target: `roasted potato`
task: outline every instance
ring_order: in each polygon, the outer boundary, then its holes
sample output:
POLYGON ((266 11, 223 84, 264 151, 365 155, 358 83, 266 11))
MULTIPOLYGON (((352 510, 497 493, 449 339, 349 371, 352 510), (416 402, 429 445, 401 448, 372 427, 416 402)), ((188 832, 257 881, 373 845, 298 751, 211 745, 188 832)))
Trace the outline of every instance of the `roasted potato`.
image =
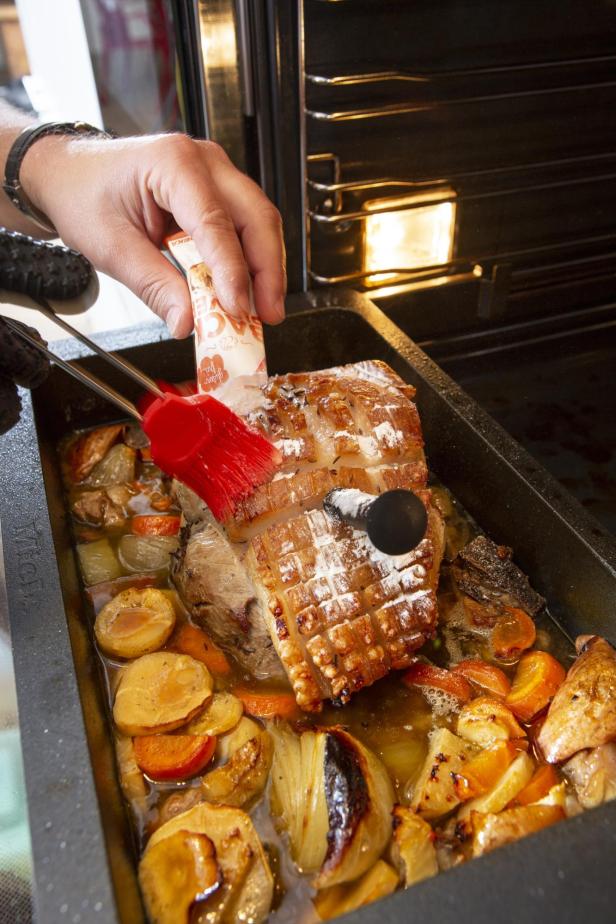
POLYGON ((435 835, 430 825, 411 809, 399 805, 394 808, 393 817, 393 839, 391 849, 392 860, 397 868, 406 888, 422 880, 435 875, 438 871, 438 866, 436 852, 434 845, 435 835))
POLYGON ((212 736, 219 736, 235 728, 241 720, 243 713, 243 707, 241 701, 230 692, 215 693, 205 708, 187 725, 186 734, 212 736))
POLYGON ((139 658, 123 668, 117 688, 113 710, 114 721, 121 732, 131 736, 151 734, 174 730, 187 723, 208 701, 212 694, 213 682, 210 674, 203 664, 188 656, 167 652, 156 652, 139 658))
POLYGON ((257 735, 251 738, 233 753, 227 763, 209 772, 202 778, 200 786, 202 794, 205 800, 212 803, 243 807, 252 802, 264 790, 272 762, 273 750, 271 738, 267 731, 261 730, 257 735))
POLYGON ((521 806, 505 810, 497 814, 484 814, 477 812, 472 812, 473 846, 473 856, 480 856, 492 850, 542 829, 565 818, 565 813, 563 807, 556 805, 535 804, 526 806, 521 806))
POLYGON ((430 737, 429 750, 414 787, 413 794, 410 804, 411 808, 427 819, 434 819, 451 812, 460 802, 454 783, 456 774, 463 774, 465 764, 469 759, 474 750, 471 745, 445 728, 438 728, 430 737))
POLYGON ((172 604, 164 593, 154 588, 130 588, 121 592, 103 607, 96 618, 94 629, 97 641, 102 651, 109 656, 127 659, 135 658, 155 651, 163 646, 173 631, 176 617, 172 604))
POLYGON ((209 924, 221 922, 243 921, 259 924, 268 916, 273 896, 273 879, 266 856, 249 816, 238 808, 201 803, 193 808, 169 820, 152 834, 140 864, 140 879, 148 909, 157 896, 158 882, 164 879, 164 869, 156 876, 151 868, 144 887, 141 870, 145 862, 149 868, 148 857, 154 848, 176 833, 204 835, 214 844, 216 862, 220 872, 219 888, 201 905, 200 910, 209 924), (146 896, 146 885, 150 887, 154 893, 146 896))
POLYGON ((139 865, 139 880, 150 924, 190 924, 193 909, 201 905, 221 887, 222 877, 216 858, 215 846, 206 834, 180 830, 153 845, 145 853, 139 865))
POLYGON ((398 876, 395 870, 383 860, 377 860, 373 867, 358 880, 350 885, 339 885, 328 888, 320 892, 314 900, 315 909, 322 921, 347 914, 390 894, 395 890, 398 884, 398 876))
POLYGON ((526 733, 517 721, 513 714, 501 701, 485 696, 475 698, 463 708, 459 715, 457 725, 457 734, 463 738, 481 747, 486 747, 497 741, 526 737, 526 733))

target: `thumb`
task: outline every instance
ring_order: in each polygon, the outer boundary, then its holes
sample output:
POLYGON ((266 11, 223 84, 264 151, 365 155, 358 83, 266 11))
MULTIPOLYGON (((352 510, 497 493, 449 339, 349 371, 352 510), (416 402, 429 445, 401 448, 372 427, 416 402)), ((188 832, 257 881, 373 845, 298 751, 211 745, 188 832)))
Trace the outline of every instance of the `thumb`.
POLYGON ((193 328, 193 315, 189 290, 183 275, 169 262, 143 232, 136 228, 131 227, 123 229, 121 237, 122 243, 121 248, 115 248, 105 261, 104 270, 124 284, 158 316, 166 323, 172 336, 176 338, 188 337, 193 328))

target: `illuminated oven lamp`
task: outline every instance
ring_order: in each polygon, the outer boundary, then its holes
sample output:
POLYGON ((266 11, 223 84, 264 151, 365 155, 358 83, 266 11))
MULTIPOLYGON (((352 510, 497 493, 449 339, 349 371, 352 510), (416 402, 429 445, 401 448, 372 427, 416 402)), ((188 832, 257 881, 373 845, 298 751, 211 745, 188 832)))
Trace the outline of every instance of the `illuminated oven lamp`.
POLYGON ((401 197, 365 201, 363 208, 368 212, 364 224, 364 271, 380 275, 366 277, 366 284, 377 285, 399 278, 399 274, 383 272, 391 268, 406 268, 410 271, 425 267, 448 263, 452 260, 456 220, 455 192, 449 188, 401 197), (388 207, 397 210, 372 212, 388 207), (430 201, 430 205, 418 206, 422 201, 430 201))

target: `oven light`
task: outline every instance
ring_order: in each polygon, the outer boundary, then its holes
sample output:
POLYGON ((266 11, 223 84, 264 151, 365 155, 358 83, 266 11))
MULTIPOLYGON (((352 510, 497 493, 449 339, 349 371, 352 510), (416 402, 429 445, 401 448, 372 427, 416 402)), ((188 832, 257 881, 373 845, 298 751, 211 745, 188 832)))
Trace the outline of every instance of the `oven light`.
POLYGON ((233 17, 220 16, 201 23, 201 38, 203 58, 206 66, 210 68, 228 68, 235 67, 237 63, 237 45, 235 25, 233 17))
MULTIPOLYGON (((397 209, 396 211, 367 214, 365 221, 364 248, 364 270, 374 273, 393 268, 414 270, 423 267, 448 263, 452 260, 456 213, 455 192, 450 189, 443 189, 404 197, 365 201, 364 206, 367 212, 388 207, 397 209), (400 208, 427 200, 433 202, 436 198, 444 201, 422 207, 400 208)), ((367 277, 366 282, 380 284, 384 281, 397 278, 398 273, 381 273, 378 277, 367 277)))

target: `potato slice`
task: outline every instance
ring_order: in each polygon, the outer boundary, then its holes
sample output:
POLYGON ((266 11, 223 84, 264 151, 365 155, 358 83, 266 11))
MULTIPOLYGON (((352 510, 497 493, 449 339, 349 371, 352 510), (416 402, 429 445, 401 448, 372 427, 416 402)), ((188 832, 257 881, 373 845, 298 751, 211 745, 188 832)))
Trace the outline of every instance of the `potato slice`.
POLYGON ((233 753, 227 763, 208 773, 201 779, 201 789, 203 796, 208 802, 243 807, 263 792, 272 762, 273 748, 270 736, 266 731, 261 731, 249 740, 233 753))
POLYGON ((156 844, 144 854, 139 866, 139 880, 150 924, 189 924, 192 909, 203 902, 220 887, 222 877, 216 859, 214 844, 205 834, 180 830, 156 844))
POLYGON ((229 731, 237 726, 243 716, 243 706, 241 701, 230 692, 215 693, 204 710, 191 720, 186 730, 186 734, 209 736, 219 736, 229 731))
POLYGON ((502 702, 489 697, 482 696, 476 698, 463 707, 458 718, 457 729, 457 734, 481 747, 486 747, 497 741, 526 737, 526 732, 519 724, 511 711, 502 702))
POLYGON ((417 780, 410 805, 414 810, 427 819, 437 818, 452 811, 460 802, 454 783, 456 774, 463 774, 465 765, 474 750, 468 742, 458 737, 445 728, 439 728, 431 735, 428 753, 417 780))
POLYGON ((153 588, 130 588, 121 592, 105 605, 96 618, 94 629, 97 641, 103 652, 109 656, 130 659, 151 653, 162 647, 171 634, 175 625, 175 612, 171 603, 164 593, 153 588))
POLYGON ((461 821, 470 818, 473 811, 484 813, 497 813, 504 809, 528 783, 533 775, 536 765, 526 752, 520 752, 504 773, 493 789, 484 795, 465 803, 458 816, 461 821))
POLYGON ((137 813, 144 813, 147 807, 148 788, 143 775, 136 762, 133 743, 131 738, 116 733, 115 738, 116 756, 120 785, 124 796, 130 804, 132 809, 137 813))
POLYGON ((260 924, 268 915, 273 895, 273 879, 266 856, 249 816, 239 808, 201 803, 193 808, 169 820, 152 834, 141 863, 146 859, 155 846, 178 832, 188 832, 192 834, 204 834, 213 842, 216 853, 216 860, 222 875, 221 887, 202 908, 207 911, 208 924, 224 921, 243 921, 260 924))
POLYGON ((395 870, 383 860, 377 860, 373 867, 354 883, 349 886, 340 885, 331 887, 320 892, 314 901, 314 906, 321 920, 326 921, 344 914, 348 914, 360 908, 392 893, 398 885, 398 876, 395 870))
POLYGON ((212 694, 213 682, 210 674, 203 664, 188 656, 167 652, 156 652, 139 658, 128 665, 122 670, 114 702, 113 715, 116 724, 120 731, 131 736, 150 734, 173 730, 187 723, 207 702, 212 694))
POLYGON ((399 805, 394 808, 393 817, 394 832, 391 850, 392 858, 402 877, 406 888, 422 880, 438 874, 438 864, 434 843, 435 835, 430 825, 412 810, 399 805))
POLYGON ((533 805, 516 807, 503 811, 498 814, 481 814, 476 812, 472 814, 473 836, 473 856, 477 857, 518 839, 540 830, 565 818, 564 809, 558 805, 535 804, 533 805))
POLYGON ((229 760, 233 754, 247 742, 261 732, 262 727, 253 720, 243 715, 236 727, 229 732, 220 736, 217 743, 216 756, 220 761, 225 762, 229 760))

